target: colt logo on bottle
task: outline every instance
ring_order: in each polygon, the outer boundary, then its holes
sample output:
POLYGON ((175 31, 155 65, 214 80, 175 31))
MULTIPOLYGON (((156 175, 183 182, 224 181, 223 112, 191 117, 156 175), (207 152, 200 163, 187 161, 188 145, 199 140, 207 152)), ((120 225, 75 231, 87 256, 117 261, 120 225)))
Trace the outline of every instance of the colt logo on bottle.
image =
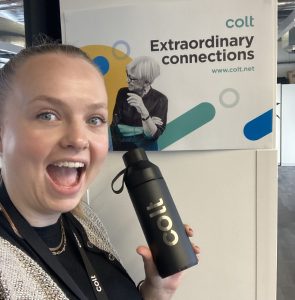
POLYGON ((173 246, 176 245, 179 239, 177 232, 171 229, 173 225, 173 223, 170 217, 164 214, 167 210, 165 205, 163 205, 163 199, 159 198, 158 202, 154 203, 152 201, 146 209, 150 212, 149 217, 152 218, 159 216, 156 222, 157 224, 158 229, 165 233, 163 233, 163 240, 165 244, 169 246, 173 246))

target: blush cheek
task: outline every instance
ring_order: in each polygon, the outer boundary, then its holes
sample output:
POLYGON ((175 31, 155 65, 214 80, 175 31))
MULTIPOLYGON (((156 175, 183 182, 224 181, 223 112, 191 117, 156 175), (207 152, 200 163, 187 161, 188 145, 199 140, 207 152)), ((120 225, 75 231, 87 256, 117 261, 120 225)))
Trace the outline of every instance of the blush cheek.
POLYGON ((43 162, 50 148, 48 144, 48 140, 44 139, 44 134, 42 139, 39 135, 26 134, 16 135, 11 134, 10 139, 6 140, 5 146, 8 156, 15 160, 20 162, 19 169, 23 165, 31 164, 35 171, 37 170, 37 165, 43 162))
POLYGON ((94 177, 97 175, 108 153, 108 137, 106 136, 102 137, 101 137, 98 142, 94 143, 92 148, 91 155, 91 163, 94 168, 94 177))
POLYGON ((105 159, 107 155, 108 151, 108 137, 101 139, 101 141, 97 143, 96 148, 96 154, 101 165, 105 159))
POLYGON ((38 182, 38 186, 41 182, 40 181, 43 173, 40 167, 44 164, 42 164, 45 156, 46 156, 45 151, 47 144, 42 143, 43 140, 37 143, 38 139, 34 135, 26 134, 16 134, 16 132, 7 132, 3 145, 4 146, 3 153, 3 163, 5 171, 5 175, 3 176, 8 176, 7 180, 14 182, 18 182, 24 186, 29 186, 31 181, 38 182))
POLYGON ((49 153, 51 148, 52 148, 52 143, 50 143, 49 137, 45 138, 44 135, 42 137, 38 135, 31 135, 26 137, 21 146, 23 151, 26 156, 30 157, 33 161, 40 162, 42 163, 45 160, 49 153))

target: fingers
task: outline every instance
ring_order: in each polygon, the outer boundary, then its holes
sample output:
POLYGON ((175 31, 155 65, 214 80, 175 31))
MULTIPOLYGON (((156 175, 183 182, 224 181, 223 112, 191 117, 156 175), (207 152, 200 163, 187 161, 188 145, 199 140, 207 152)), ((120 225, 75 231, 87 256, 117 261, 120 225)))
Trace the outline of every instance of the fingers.
MULTIPOLYGON (((184 224, 185 229, 186 233, 189 236, 187 237, 192 237, 194 236, 194 232, 192 228, 187 224, 184 224)), ((196 255, 197 254, 200 254, 201 250, 200 252, 200 247, 193 243, 191 243, 194 251, 196 255)))
POLYGON ((139 106, 140 104, 138 100, 137 99, 129 98, 128 97, 127 101, 129 105, 131 105, 135 106, 135 105, 139 106))
POLYGON ((138 248, 137 246, 136 252, 140 255, 141 255, 143 259, 147 260, 152 259, 152 255, 150 249, 148 247, 144 246, 139 246, 138 248))
POLYGON ((192 244, 193 250, 195 254, 200 254, 201 253, 200 249, 201 248, 193 243, 192 244))
POLYGON ((189 237, 193 237, 194 233, 193 229, 187 224, 184 224, 185 229, 186 233, 189 237))
POLYGON ((160 125, 163 125, 163 120, 162 122, 161 118, 154 116, 153 115, 152 120, 154 123, 154 124, 162 126, 160 125))
POLYGON ((161 118, 156 116, 152 116, 152 119, 156 121, 162 121, 162 119, 161 118))
POLYGON ((132 99, 132 101, 141 102, 142 102, 142 98, 138 95, 133 93, 128 93, 126 94, 130 97, 127 98, 128 104, 132 99))
POLYGON ((144 262, 144 266, 147 277, 159 276, 155 265, 153 259, 152 254, 149 248, 145 246, 139 246, 136 250, 137 253, 142 256, 143 262, 144 262))
POLYGON ((127 102, 130 106, 134 107, 137 111, 139 113, 143 116, 148 116, 149 114, 149 113, 143 102, 142 98, 138 95, 134 93, 128 93, 126 94, 130 97, 127 98, 127 102))
POLYGON ((142 108, 143 104, 143 103, 140 97, 136 98, 134 97, 130 97, 128 98, 127 99, 127 103, 132 106, 136 108, 140 108, 138 109, 142 108))

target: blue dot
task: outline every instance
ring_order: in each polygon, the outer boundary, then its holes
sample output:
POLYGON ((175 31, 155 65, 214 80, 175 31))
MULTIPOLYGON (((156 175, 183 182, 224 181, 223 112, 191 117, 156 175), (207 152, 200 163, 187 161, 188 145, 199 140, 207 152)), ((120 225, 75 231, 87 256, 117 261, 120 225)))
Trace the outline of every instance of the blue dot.
POLYGON ((104 76, 109 70, 109 63, 107 59, 103 56, 98 56, 94 58, 93 61, 98 67, 99 69, 102 73, 104 76))

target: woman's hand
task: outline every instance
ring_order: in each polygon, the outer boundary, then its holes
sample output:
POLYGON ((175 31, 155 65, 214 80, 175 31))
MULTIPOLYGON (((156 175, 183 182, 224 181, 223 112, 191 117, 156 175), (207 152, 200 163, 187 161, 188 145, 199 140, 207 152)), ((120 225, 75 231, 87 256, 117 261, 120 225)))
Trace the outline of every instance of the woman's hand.
POLYGON ((154 116, 151 117, 151 118, 155 125, 157 125, 162 126, 163 124, 163 122, 161 118, 154 116))
POLYGON ((149 116, 149 112, 145 106, 141 97, 138 95, 134 93, 127 93, 127 94, 129 97, 127 99, 128 104, 136 108, 137 112, 140 113, 142 118, 146 118, 149 116))
MULTIPOLYGON (((154 263, 151 252, 149 248, 145 246, 139 246, 136 250, 138 254, 142 256, 144 264, 145 274, 146 272, 146 278, 140 287, 141 294, 145 300, 167 300, 171 298, 180 284, 182 276, 184 272, 180 272, 171 276, 164 278, 160 276, 154 263)), ((188 225, 184 225, 186 232, 189 237, 193 237, 193 230, 188 225)), ((192 243, 194 253, 195 251, 196 255, 200 253, 200 248, 192 243)))

